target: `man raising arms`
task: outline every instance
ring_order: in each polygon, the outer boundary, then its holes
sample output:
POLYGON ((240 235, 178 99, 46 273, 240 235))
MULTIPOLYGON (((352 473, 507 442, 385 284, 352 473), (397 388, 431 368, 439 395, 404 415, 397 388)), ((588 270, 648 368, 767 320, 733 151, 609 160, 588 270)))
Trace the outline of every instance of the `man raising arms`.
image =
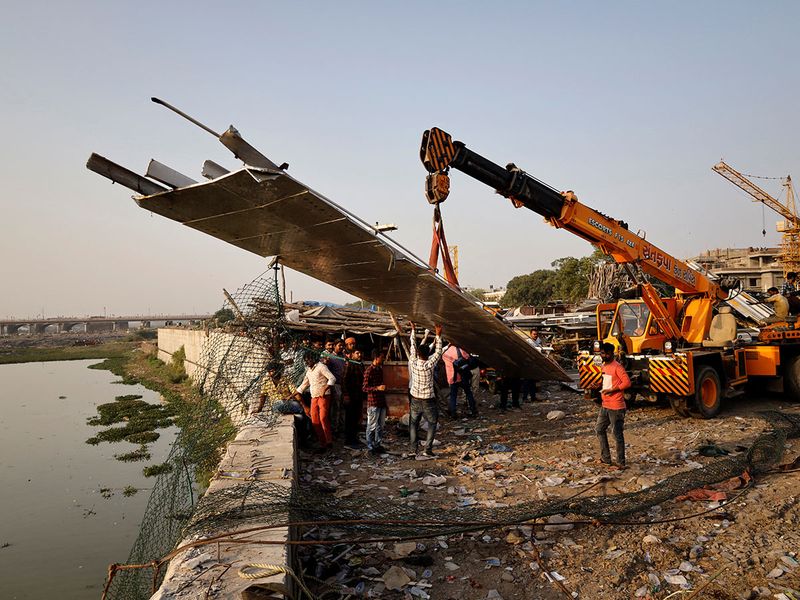
POLYGON ((438 407, 435 396, 433 370, 442 355, 441 325, 435 325, 435 350, 431 356, 429 352, 429 347, 423 344, 417 345, 415 328, 412 323, 409 351, 410 358, 409 363, 411 374, 412 386, 410 392, 410 410, 409 421, 411 453, 416 454, 418 447, 418 427, 423 415, 428 424, 428 429, 425 447, 423 454, 428 457, 433 457, 433 443, 438 420, 438 407))

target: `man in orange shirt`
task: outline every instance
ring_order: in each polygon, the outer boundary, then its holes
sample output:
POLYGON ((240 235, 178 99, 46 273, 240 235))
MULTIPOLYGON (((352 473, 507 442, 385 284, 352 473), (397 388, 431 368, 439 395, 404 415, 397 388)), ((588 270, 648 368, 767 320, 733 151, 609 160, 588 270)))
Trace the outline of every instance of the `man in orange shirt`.
POLYGON ((599 440, 601 453, 600 461, 604 464, 611 465, 610 449, 606 433, 610 424, 613 432, 616 444, 617 464, 618 468, 625 468, 624 420, 626 409, 626 405, 623 392, 631 386, 631 381, 625 370, 620 363, 615 360, 614 354, 615 348, 611 343, 603 343, 601 353, 604 364, 602 370, 602 376, 603 380, 601 393, 602 403, 595 428, 596 434, 599 440))

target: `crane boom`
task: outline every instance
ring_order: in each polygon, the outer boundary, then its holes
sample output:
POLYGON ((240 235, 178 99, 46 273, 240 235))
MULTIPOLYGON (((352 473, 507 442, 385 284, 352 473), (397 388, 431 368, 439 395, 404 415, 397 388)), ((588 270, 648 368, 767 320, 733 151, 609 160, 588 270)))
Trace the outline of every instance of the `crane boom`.
POLYGON ((773 197, 743 175, 722 161, 711 168, 716 172, 760 202, 767 206, 785 218, 785 222, 778 224, 778 231, 782 233, 782 240, 779 258, 782 265, 784 274, 800 271, 800 219, 798 219, 795 203, 793 184, 790 175, 783 180, 783 185, 786 189, 786 202, 783 203, 773 197))
MULTIPOLYGON (((761 202, 785 218, 790 221, 792 228, 798 229, 798 218, 792 206, 785 205, 762 189, 742 174, 721 160, 720 162, 711 168, 726 179, 747 193, 757 201, 761 202)), ((787 177, 788 184, 791 185, 791 178, 787 177)))
MULTIPOLYGON (((421 158, 429 174, 429 179, 445 176, 449 168, 457 169, 495 189, 497 193, 512 200, 516 207, 523 206, 543 216, 553 227, 566 229, 595 245, 620 264, 637 264, 646 272, 686 295, 700 295, 723 301, 728 292, 701 273, 630 231, 626 223, 607 216, 581 203, 572 192, 562 193, 511 164, 503 168, 469 149, 461 142, 453 141, 451 136, 438 128, 432 128, 423 135, 421 158)), ((428 190, 437 184, 429 182, 428 190)), ((439 188, 450 189, 448 185, 439 188)))
POLYGON ((569 231, 590 242, 631 272, 630 264, 677 289, 674 297, 661 297, 649 282, 637 282, 641 297, 597 304, 597 337, 590 350, 581 350, 578 359, 578 377, 586 397, 598 401, 602 397, 603 379, 600 349, 612 346, 623 360, 632 382, 629 393, 655 401, 667 399, 678 415, 712 418, 721 410, 723 396, 738 392, 751 380, 757 381, 767 377, 781 383, 785 380, 793 394, 800 394, 800 331, 791 322, 778 322, 762 330, 758 342, 748 344, 738 338, 736 318, 731 314, 731 307, 721 305, 738 283, 731 279, 714 281, 630 231, 626 222, 609 217, 580 202, 572 191, 561 192, 531 176, 511 163, 503 168, 471 150, 440 129, 432 128, 423 134, 420 157, 428 173, 425 185, 426 198, 435 206, 446 199, 450 190, 449 170, 456 169, 486 184, 511 201, 518 208, 525 207, 543 216, 550 225, 569 231))

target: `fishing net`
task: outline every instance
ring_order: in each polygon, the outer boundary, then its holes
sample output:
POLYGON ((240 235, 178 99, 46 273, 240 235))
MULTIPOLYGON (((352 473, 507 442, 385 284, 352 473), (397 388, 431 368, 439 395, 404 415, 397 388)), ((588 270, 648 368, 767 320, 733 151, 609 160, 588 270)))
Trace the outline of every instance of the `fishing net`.
POLYGON ((318 486, 305 485, 291 489, 267 482, 252 481, 204 497, 187 530, 189 534, 210 535, 244 524, 271 526, 284 523, 288 511, 292 522, 308 521, 331 522, 351 540, 448 535, 486 528, 487 524, 512 525, 557 514, 568 514, 603 521, 614 521, 639 513, 694 489, 719 483, 741 475, 745 472, 755 475, 771 470, 780 461, 787 438, 800 437, 800 416, 773 411, 766 411, 758 414, 774 427, 756 439, 747 452, 715 460, 704 467, 678 473, 640 491, 613 495, 529 501, 505 507, 438 508, 434 511, 428 506, 388 502, 384 499, 355 495, 336 497, 333 490, 318 486), (241 504, 244 498, 249 499, 246 508, 241 504))

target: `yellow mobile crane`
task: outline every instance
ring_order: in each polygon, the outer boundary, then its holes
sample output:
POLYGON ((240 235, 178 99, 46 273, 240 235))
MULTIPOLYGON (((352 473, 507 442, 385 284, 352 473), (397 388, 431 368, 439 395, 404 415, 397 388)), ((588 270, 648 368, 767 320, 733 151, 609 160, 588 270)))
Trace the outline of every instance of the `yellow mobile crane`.
POLYGON ((719 413, 724 396, 733 395, 754 378, 770 378, 788 386, 792 394, 800 397, 800 332, 786 323, 776 324, 763 331, 758 342, 745 345, 737 342, 736 322, 729 307, 722 304, 738 283, 732 280, 715 282, 629 230, 627 223, 610 217, 580 202, 572 191, 560 192, 511 164, 503 168, 469 149, 441 129, 433 128, 423 134, 420 157, 428 173, 425 188, 428 201, 435 205, 445 200, 450 190, 449 169, 459 170, 495 189, 498 194, 510 199, 516 208, 526 208, 543 216, 550 225, 570 232, 588 241, 626 268, 638 287, 641 298, 598 305, 597 310, 598 339, 594 344, 594 355, 584 351, 579 361, 580 384, 589 397, 598 398, 601 381, 601 362, 598 355, 601 341, 615 344, 634 383, 629 392, 651 400, 668 399, 677 415, 710 418, 719 413), (650 283, 638 280, 634 266, 675 288, 675 297, 662 298, 650 283))

